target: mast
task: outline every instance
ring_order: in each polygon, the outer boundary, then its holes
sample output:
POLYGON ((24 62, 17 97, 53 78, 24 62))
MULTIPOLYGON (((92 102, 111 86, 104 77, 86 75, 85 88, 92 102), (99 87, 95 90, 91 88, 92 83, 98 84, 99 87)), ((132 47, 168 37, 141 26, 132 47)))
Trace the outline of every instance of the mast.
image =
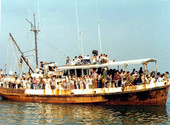
POLYGON ((77 27, 78 35, 79 49, 80 55, 83 55, 84 53, 82 39, 82 34, 80 30, 79 21, 78 16, 77 5, 77 1, 75 0, 75 5, 76 15, 77 27))
POLYGON ((39 31, 40 33, 39 27, 39 25, 37 29, 36 25, 35 14, 33 16, 34 20, 34 24, 31 23, 33 22, 31 22, 27 19, 26 19, 31 25, 31 30, 29 30, 34 32, 35 40, 35 48, 36 62, 36 68, 38 65, 38 55, 37 42, 37 35, 39 31))
POLYGON ((28 61, 25 57, 23 53, 18 45, 11 34, 10 32, 9 35, 14 43, 21 54, 22 59, 23 59, 29 68, 32 72, 33 74, 34 72, 34 71, 28 62, 28 61))
POLYGON ((99 37, 98 35, 99 39, 100 48, 100 52, 102 55, 102 45, 101 36, 100 25, 99 18, 98 5, 98 1, 96 0, 96 9, 97 15, 98 29, 98 33, 99 37))

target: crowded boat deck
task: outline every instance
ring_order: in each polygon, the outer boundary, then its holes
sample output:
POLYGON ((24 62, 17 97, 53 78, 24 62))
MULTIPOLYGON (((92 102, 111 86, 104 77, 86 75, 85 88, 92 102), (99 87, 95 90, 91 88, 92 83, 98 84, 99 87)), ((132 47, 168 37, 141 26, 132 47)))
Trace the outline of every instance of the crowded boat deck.
POLYGON ((37 66, 36 73, 25 73, 20 77, 18 76, 16 71, 13 75, 11 74, 7 75, 2 73, 2 69, 0 72, 0 96, 6 99, 17 101, 31 102, 50 103, 88 103, 102 103, 110 105, 165 105, 166 103, 169 87, 168 72, 163 73, 157 72, 157 65, 156 66, 156 71, 148 72, 148 64, 151 62, 155 62, 157 64, 157 59, 144 59, 124 61, 117 62, 113 61, 109 62, 92 64, 88 64, 72 65, 67 64, 64 66, 58 67, 53 63, 46 63, 41 62, 40 67, 37 66), (131 72, 127 70, 127 66, 132 64, 140 64, 144 65, 138 70, 134 68, 131 72), (109 67, 123 65, 125 70, 112 68, 109 67))
POLYGON ((1 69, 0 81, 1 87, 5 88, 20 89, 26 89, 25 94, 48 95, 52 95, 75 94, 94 94, 111 93, 115 93, 133 91, 138 91, 145 90, 166 85, 169 85, 169 81, 167 77, 168 77, 169 72, 162 74, 159 72, 152 71, 149 75, 149 72, 141 67, 139 71, 134 68, 132 72, 127 71, 126 66, 132 64, 139 64, 148 65, 149 62, 158 62, 154 59, 140 59, 138 60, 134 60, 115 62, 107 62, 100 64, 94 63, 96 64, 73 65, 71 66, 67 64, 66 66, 57 67, 53 64, 49 64, 41 62, 40 67, 36 69, 36 74, 24 74, 20 79, 16 72, 12 75, 7 76, 3 74, 1 69), (125 65, 125 70, 121 69, 120 71, 115 69, 109 69, 108 66, 116 66, 119 65, 125 65), (79 77, 76 72, 80 69, 79 77), (51 73, 50 71, 51 68, 51 73))

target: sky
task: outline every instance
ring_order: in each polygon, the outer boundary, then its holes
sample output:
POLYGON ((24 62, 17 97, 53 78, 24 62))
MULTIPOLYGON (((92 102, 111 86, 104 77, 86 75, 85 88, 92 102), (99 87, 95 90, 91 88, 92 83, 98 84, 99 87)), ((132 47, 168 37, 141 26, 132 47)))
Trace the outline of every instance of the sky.
MULTIPOLYGON (((98 10, 101 34, 102 48, 103 53, 108 54, 110 60, 116 59, 116 61, 147 58, 154 58, 158 59, 158 70, 161 72, 170 71, 170 0, 98 0, 77 0, 77 8, 80 30, 82 34, 82 41, 85 55, 91 55, 92 50, 96 49, 100 51, 100 46, 98 36, 98 23, 96 7, 96 1, 98 4, 98 10)), ((30 25, 25 18, 33 22, 33 14, 36 13, 36 19, 39 23, 40 29, 38 36, 38 51, 39 61, 55 62, 59 65, 65 64, 66 56, 70 56, 71 59, 80 53, 79 52, 76 17, 75 0, 1 0, 1 16, 0 49, 0 68, 4 68, 5 63, 6 61, 8 70, 12 70, 17 65, 16 52, 19 59, 18 53, 9 39, 9 33, 11 33, 23 52, 34 49, 34 34, 30 30, 30 25)), ((25 53, 26 56, 32 55, 34 53, 25 53)), ((33 56, 28 57, 34 63, 33 56)))

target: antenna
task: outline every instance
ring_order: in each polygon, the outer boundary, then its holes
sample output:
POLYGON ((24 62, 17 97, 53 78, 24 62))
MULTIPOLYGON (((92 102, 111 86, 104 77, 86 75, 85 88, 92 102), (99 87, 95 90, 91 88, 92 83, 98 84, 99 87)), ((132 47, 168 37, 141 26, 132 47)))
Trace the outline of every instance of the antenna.
POLYGON ((40 33, 39 27, 39 25, 37 29, 36 25, 35 14, 33 16, 34 20, 34 24, 31 23, 33 22, 31 22, 27 19, 26 19, 31 25, 31 30, 29 31, 33 31, 35 36, 35 48, 36 62, 36 68, 38 65, 38 55, 37 42, 37 35, 39 31, 40 33))
POLYGON ((96 9, 97 15, 98 29, 99 40, 100 46, 100 51, 102 55, 102 45, 101 36, 100 25, 99 18, 98 5, 98 1, 96 0, 96 9))
POLYGON ((38 30, 40 26, 40 9, 39 4, 39 0, 38 1, 38 30))
POLYGON ((77 1, 75 0, 75 4, 76 16, 77 25, 78 35, 79 49, 80 55, 83 55, 84 53, 83 49, 82 38, 81 34, 82 34, 80 30, 78 17, 77 6, 77 1))

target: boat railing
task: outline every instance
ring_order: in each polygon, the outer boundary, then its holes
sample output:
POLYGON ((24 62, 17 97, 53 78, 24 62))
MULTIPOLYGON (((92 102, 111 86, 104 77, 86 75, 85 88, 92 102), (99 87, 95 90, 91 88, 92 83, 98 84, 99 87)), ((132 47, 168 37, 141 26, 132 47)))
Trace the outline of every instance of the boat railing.
POLYGON ((168 80, 167 82, 163 81, 165 82, 158 82, 151 84, 146 84, 130 86, 119 87, 109 88, 103 88, 87 89, 77 89, 67 90, 63 89, 57 90, 45 89, 41 90, 43 89, 27 89, 25 90, 25 94, 32 95, 76 95, 95 94, 99 94, 120 93, 132 92, 139 91, 145 91, 151 89, 153 89, 159 87, 163 87, 169 85, 169 84, 168 80))

